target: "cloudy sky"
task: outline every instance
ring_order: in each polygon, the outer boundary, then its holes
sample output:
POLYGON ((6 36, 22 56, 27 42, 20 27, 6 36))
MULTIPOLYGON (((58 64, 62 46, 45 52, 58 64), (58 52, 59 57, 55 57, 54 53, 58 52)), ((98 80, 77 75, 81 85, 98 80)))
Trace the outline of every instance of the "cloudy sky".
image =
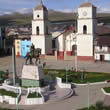
MULTIPOLYGON (((97 6, 99 11, 110 12, 110 0, 44 0, 44 2, 45 6, 49 9, 55 9, 53 10, 63 11, 67 12, 76 11, 76 10, 80 4, 84 3, 85 1, 89 1, 95 5, 96 6, 97 6)), ((37 6, 39 2, 39 0, 0 0, 0 14, 10 14, 12 12, 17 12, 24 13, 31 12, 33 8, 37 6)))

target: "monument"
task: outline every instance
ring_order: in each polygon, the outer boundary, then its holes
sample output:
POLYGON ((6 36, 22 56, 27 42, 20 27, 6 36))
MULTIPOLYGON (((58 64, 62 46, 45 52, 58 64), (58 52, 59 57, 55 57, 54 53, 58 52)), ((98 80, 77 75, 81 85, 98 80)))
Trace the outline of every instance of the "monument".
POLYGON ((22 78, 22 86, 25 87, 40 87, 44 85, 44 82, 45 76, 43 72, 42 66, 40 64, 40 58, 39 58, 41 54, 41 49, 39 48, 35 49, 34 45, 32 44, 30 51, 31 52, 28 52, 25 58, 26 58, 25 65, 23 66, 21 80, 22 78), (35 61, 35 62, 34 64, 32 60, 33 58, 37 59, 35 61))

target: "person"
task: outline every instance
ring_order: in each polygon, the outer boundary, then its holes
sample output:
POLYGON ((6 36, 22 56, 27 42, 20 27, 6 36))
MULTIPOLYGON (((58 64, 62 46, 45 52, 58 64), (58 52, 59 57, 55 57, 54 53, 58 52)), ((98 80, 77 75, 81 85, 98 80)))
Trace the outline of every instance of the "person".
POLYGON ((46 62, 43 63, 43 68, 45 68, 46 64, 46 62))

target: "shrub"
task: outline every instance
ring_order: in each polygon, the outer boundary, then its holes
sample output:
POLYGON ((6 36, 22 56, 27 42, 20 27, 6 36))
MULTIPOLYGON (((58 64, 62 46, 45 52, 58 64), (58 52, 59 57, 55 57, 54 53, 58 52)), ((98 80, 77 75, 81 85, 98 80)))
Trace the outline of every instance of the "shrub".
POLYGON ((33 92, 34 93, 29 93, 28 97, 26 98, 41 98, 41 95, 39 93, 33 92), (38 95, 38 96, 37 97, 37 95, 38 95))

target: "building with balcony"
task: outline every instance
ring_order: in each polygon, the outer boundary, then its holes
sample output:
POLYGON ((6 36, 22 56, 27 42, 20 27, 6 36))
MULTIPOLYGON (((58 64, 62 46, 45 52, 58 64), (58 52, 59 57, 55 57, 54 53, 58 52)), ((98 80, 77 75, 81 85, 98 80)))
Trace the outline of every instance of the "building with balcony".
POLYGON ((110 37, 108 36, 100 36, 98 37, 97 37, 95 41, 94 52, 94 57, 95 61, 110 61, 110 37))

